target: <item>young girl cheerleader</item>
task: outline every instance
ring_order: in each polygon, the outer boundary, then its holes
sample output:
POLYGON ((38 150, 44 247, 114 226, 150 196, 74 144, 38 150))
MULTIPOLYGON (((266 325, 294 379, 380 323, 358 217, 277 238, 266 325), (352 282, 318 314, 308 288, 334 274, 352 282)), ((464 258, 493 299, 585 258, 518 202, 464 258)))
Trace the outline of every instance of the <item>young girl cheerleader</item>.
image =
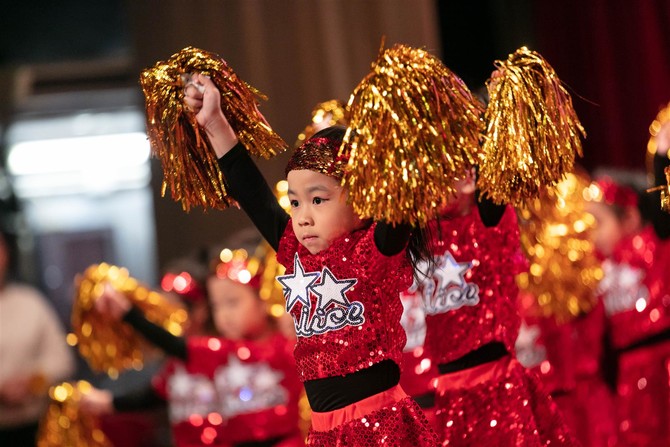
POLYGON ((507 446, 576 445, 553 403, 537 378, 517 361, 514 352, 520 321, 516 302, 518 290, 514 277, 528 267, 521 249, 517 219, 513 206, 495 203, 519 203, 538 194, 538 184, 551 185, 557 179, 541 179, 542 172, 557 172, 542 152, 549 148, 579 148, 578 133, 579 126, 566 93, 556 81, 555 72, 536 54, 522 48, 500 65, 489 84, 490 100, 486 113, 489 128, 475 169, 463 173, 455 196, 446 199, 438 220, 431 222, 431 247, 436 263, 434 274, 426 274, 420 284, 426 313, 426 348, 437 367, 435 411, 438 434, 443 445, 473 446, 491 444, 507 446), (549 121, 566 125, 558 134, 548 135, 560 126, 541 128, 549 121), (532 87, 540 81, 548 85, 532 87), (530 170, 538 170, 534 180, 530 170))
POLYGON ((604 377, 604 356, 605 318, 603 302, 597 298, 596 289, 602 274, 601 263, 594 252, 589 233, 594 230, 594 219, 587 212, 584 191, 591 182, 587 174, 576 171, 567 175, 554 191, 548 191, 519 211, 523 249, 531 263, 531 271, 523 273, 516 278, 520 287, 519 304, 523 323, 516 343, 517 355, 523 365, 536 372, 560 409, 566 422, 583 446, 608 447, 615 444, 616 436, 613 395, 604 377), (557 227, 565 230, 557 233, 557 227))
POLYGON ((195 73, 185 92, 185 101, 193 111, 216 153, 230 193, 247 213, 273 248, 277 249, 278 260, 286 266, 286 274, 276 278, 284 287, 287 309, 293 316, 298 339, 295 354, 299 375, 304 384, 312 410, 312 426, 307 444, 317 446, 354 445, 381 445, 412 446, 437 445, 437 441, 420 409, 398 386, 400 363, 406 336, 399 322, 402 311, 399 293, 410 286, 413 273, 405 250, 411 234, 409 225, 393 225, 361 219, 347 202, 347 190, 341 186, 345 158, 337 155, 347 130, 343 127, 332 127, 315 134, 294 152, 286 169, 291 205, 291 217, 280 208, 266 183, 222 113, 219 92, 209 78, 195 73))
MULTIPOLYGON (((182 365, 175 363, 171 372, 155 382, 157 390, 170 400, 170 415, 175 441, 178 446, 242 446, 247 445, 293 447, 304 445, 303 437, 299 430, 298 402, 302 388, 298 380, 291 354, 293 343, 278 332, 258 293, 264 259, 248 255, 245 250, 222 252, 222 259, 206 282, 213 322, 220 336, 178 338, 147 320, 137 308, 133 307, 125 296, 108 285, 95 304, 100 312, 116 319, 123 319, 168 354, 183 361, 182 365)), ((111 401, 93 393, 83 398, 89 408, 110 409, 111 401)))
MULTIPOLYGON (((603 178, 594 184, 590 210, 596 218, 598 224, 594 242, 604 259, 603 264, 604 276, 599 288, 606 310, 610 343, 616 354, 616 382, 619 443, 629 446, 664 445, 670 437, 667 421, 670 417, 670 393, 668 377, 668 361, 670 354, 670 293, 667 273, 670 268, 670 214, 661 211, 658 195, 654 198, 649 215, 651 224, 636 228, 635 222, 639 221, 635 191, 603 178)), ((667 108, 665 124, 659 122, 652 156, 655 184, 661 186, 667 183, 664 171, 669 165, 670 127, 667 108)))

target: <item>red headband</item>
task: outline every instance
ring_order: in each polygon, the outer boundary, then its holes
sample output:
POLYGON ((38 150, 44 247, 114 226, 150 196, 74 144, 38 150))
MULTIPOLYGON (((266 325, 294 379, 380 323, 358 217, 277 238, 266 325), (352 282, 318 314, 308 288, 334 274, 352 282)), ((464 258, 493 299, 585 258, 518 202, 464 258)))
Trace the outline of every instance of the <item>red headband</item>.
POLYGON ((638 203, 638 194, 630 187, 618 184, 608 177, 604 177, 594 182, 595 186, 599 189, 600 193, 594 200, 605 203, 609 205, 615 205, 626 208, 631 207, 637 207, 638 203))
POLYGON ((332 177, 339 181, 343 176, 348 157, 344 154, 338 156, 342 140, 330 137, 320 137, 316 136, 308 140, 295 150, 288 163, 285 172, 286 176, 291 170, 311 170, 332 177))
POLYGON ((161 280, 161 288, 166 292, 174 292, 184 299, 191 302, 199 302, 205 298, 205 294, 203 289, 198 282, 194 280, 190 274, 186 272, 182 272, 177 274, 173 273, 166 273, 161 280))
POLYGON ((221 253, 221 262, 216 265, 215 274, 218 278, 224 279, 226 278, 243 285, 249 285, 255 289, 259 289, 263 271, 263 260, 255 257, 249 257, 247 251, 242 249, 233 251, 226 249, 221 253))

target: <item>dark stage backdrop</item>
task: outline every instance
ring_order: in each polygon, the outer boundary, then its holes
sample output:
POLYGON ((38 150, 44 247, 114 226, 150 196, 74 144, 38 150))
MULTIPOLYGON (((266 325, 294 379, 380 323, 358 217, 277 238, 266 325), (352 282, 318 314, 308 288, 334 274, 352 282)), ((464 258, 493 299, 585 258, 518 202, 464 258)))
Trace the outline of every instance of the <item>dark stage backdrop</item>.
POLYGON ((644 169, 644 153, 649 136, 648 127, 660 109, 670 101, 670 2, 666 0, 571 0, 549 1, 511 0, 485 0, 474 2, 457 0, 443 1, 437 0, 444 60, 475 89, 485 81, 493 68, 492 60, 506 58, 507 54, 524 44, 540 52, 553 66, 572 94, 576 109, 588 133, 584 144, 585 154, 582 164, 589 170, 601 167, 644 169))

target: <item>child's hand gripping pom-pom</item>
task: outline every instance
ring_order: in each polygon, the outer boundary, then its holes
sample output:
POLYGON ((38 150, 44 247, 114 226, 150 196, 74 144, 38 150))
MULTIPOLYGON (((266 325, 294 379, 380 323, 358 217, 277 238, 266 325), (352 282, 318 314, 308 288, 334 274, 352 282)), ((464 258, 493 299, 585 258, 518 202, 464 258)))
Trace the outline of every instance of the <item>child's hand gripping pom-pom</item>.
POLYGON ((406 222, 413 224, 424 224, 436 214, 440 199, 454 191, 453 184, 455 178, 463 175, 474 163, 483 126, 483 107, 472 95, 464 83, 436 58, 425 51, 401 45, 382 51, 372 66, 372 71, 360 82, 351 95, 348 105, 350 124, 344 139, 343 150, 351 150, 343 181, 349 188, 350 201, 359 215, 393 223, 406 222))
POLYGON ((519 206, 526 200, 537 197, 545 187, 552 186, 561 181, 566 173, 571 172, 574 164, 575 154, 582 155, 580 135, 585 136, 585 132, 574 110, 571 98, 553 69, 539 54, 522 47, 503 61, 496 61, 497 69, 488 81, 488 88, 490 100, 486 112, 487 129, 479 161, 480 168, 477 187, 496 203, 508 203, 519 206))
POLYGON ((288 146, 270 127, 257 108, 259 98, 266 99, 261 93, 241 80, 219 55, 188 46, 163 62, 158 62, 154 67, 143 71, 140 79, 146 102, 147 128, 153 154, 161 160, 164 172, 163 195, 169 185, 173 199, 180 202, 186 211, 198 205, 208 208, 224 209, 235 203, 226 191, 222 174, 219 169, 216 156, 209 143, 207 136, 199 126, 194 114, 183 102, 185 90, 193 86, 203 93, 202 85, 192 82, 190 73, 200 73, 209 76, 221 93, 221 108, 235 133, 251 154, 267 159, 284 151, 288 146))
POLYGON ((75 383, 65 382, 59 385, 51 387, 49 391, 50 403, 40 423, 37 442, 37 447, 56 447, 67 446, 90 447, 112 447, 112 443, 101 429, 98 417, 81 410, 80 406, 83 396, 93 390, 91 384, 85 381, 79 381, 75 383))
POLYGON ((181 335, 188 317, 185 310, 171 303, 162 295, 139 284, 137 280, 131 277, 126 269, 103 263, 98 265, 93 265, 76 278, 76 293, 71 318, 72 327, 79 351, 94 371, 103 371, 115 379, 119 372, 132 368, 138 370, 143 367, 142 338, 131 327, 122 321, 118 311, 109 309, 119 309, 118 300, 108 299, 107 294, 114 293, 122 295, 129 305, 134 305, 142 311, 148 320, 163 327, 175 335, 181 335), (100 300, 106 301, 101 305, 100 300))

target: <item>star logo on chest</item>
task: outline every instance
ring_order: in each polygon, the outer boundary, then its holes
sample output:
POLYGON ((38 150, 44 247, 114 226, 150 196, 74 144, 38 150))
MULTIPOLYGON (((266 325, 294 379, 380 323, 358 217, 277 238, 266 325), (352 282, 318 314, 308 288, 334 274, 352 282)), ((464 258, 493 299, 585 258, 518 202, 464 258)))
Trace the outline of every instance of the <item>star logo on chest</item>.
POLYGON ((348 279, 338 280, 328 268, 324 266, 320 283, 312 286, 312 290, 318 298, 317 305, 317 309, 326 310, 331 304, 340 305, 347 308, 351 305, 345 294, 345 292, 351 288, 357 283, 357 279, 348 279))
POLYGON ((294 273, 289 275, 276 276, 277 281, 281 283, 283 288, 286 301, 286 311, 290 312, 295 305, 297 301, 303 302, 303 306, 310 307, 309 291, 312 286, 319 278, 319 272, 315 272, 305 273, 304 269, 296 252, 294 259, 294 273))
POLYGON ((466 284, 465 275, 472 266, 471 262, 460 263, 456 262, 451 253, 447 252, 444 256, 439 257, 435 270, 434 276, 438 281, 438 287, 444 289, 453 284, 460 287, 464 286, 466 284))

